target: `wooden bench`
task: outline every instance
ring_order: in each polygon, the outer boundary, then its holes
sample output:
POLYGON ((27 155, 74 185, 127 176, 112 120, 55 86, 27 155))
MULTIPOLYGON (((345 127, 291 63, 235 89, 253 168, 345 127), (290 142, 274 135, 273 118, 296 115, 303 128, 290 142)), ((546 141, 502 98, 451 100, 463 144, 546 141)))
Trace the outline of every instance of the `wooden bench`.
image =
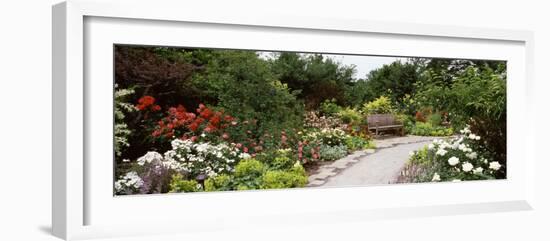
POLYGON ((390 114, 375 114, 367 116, 368 130, 372 132, 372 131, 377 135, 379 135, 379 132, 384 131, 394 130, 402 136, 404 135, 404 128, 403 124, 399 121, 398 121, 394 115, 390 114))

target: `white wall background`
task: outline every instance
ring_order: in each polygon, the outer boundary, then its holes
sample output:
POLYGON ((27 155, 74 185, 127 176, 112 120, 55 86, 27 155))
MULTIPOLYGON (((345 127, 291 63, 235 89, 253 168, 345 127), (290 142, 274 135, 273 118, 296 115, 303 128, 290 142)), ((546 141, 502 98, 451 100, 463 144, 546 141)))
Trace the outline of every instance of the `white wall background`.
MULTIPOLYGON (((535 79, 538 116, 533 116, 540 128, 537 137, 537 154, 540 162, 537 168, 537 198, 534 211, 529 212, 455 216, 327 225, 308 225, 278 230, 242 230, 171 237, 150 237, 115 239, 117 240, 186 240, 190 239, 213 240, 440 240, 550 240, 549 228, 550 210, 550 190, 546 176, 550 160, 544 151, 550 137, 549 119, 550 87, 546 71, 550 65, 550 23, 549 7, 541 0, 505 1, 501 0, 491 1, 468 0, 442 1, 405 0, 351 1, 347 0, 329 1, 243 1, 220 1, 216 3, 195 0, 189 3, 189 9, 181 9, 182 15, 196 7, 207 7, 212 9, 212 14, 236 14, 250 12, 276 12, 293 15, 392 21, 531 30, 535 32, 535 79)), ((3 2, 0 11, 0 171, 0 240, 58 240, 50 235, 51 175, 51 5, 59 2, 52 0, 14 0, 3 2)))

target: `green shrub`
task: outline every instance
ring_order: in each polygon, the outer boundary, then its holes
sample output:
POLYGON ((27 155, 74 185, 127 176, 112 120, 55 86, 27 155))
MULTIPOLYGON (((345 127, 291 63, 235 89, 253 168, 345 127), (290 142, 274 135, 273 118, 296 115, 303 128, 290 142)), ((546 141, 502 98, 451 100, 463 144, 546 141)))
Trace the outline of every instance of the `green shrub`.
POLYGON ((449 136, 453 134, 453 130, 454 129, 440 126, 433 126, 431 123, 427 122, 416 122, 416 123, 412 128, 408 130, 409 133, 413 135, 426 136, 449 136))
POLYGON ((204 99, 216 100, 216 105, 240 120, 257 120, 259 132, 274 130, 278 131, 290 127, 297 127, 301 125, 304 112, 304 106, 302 100, 296 99, 299 91, 290 89, 287 84, 280 81, 271 70, 268 62, 259 57, 254 51, 218 50, 208 61, 206 65, 202 66, 204 70, 193 74, 193 88, 201 90, 204 99))
POLYGON ((346 146, 342 144, 334 146, 323 144, 320 147, 320 159, 326 161, 327 161, 337 160, 344 157, 348 154, 348 150, 346 146))
POLYGON ((277 170, 283 170, 287 169, 292 166, 294 162, 291 158, 284 156, 279 156, 281 157, 276 157, 270 164, 270 169, 277 170))
POLYGON ((332 98, 334 99, 327 99, 321 103, 320 107, 320 111, 323 115, 328 116, 334 116, 339 113, 342 109, 343 108, 336 104, 336 99, 332 98))
POLYGON ((194 180, 185 180, 181 174, 177 174, 173 176, 172 175, 172 179, 170 183, 170 192, 197 192, 201 191, 201 188, 198 182, 194 180))
POLYGON ((428 122, 433 126, 440 126, 442 122, 442 115, 439 113, 434 113, 428 116, 428 122))
POLYGON ((264 164, 259 161, 255 159, 242 160, 244 161, 239 162, 235 168, 235 180, 237 183, 237 190, 241 190, 258 189, 260 186, 260 179, 265 169, 264 164))
POLYGON ((232 190, 232 187, 233 181, 231 176, 226 174, 223 174, 210 178, 205 181, 205 191, 227 191, 232 190))
POLYGON ((425 146, 424 147, 417 151, 413 152, 413 155, 411 155, 408 161, 408 164, 415 164, 426 165, 430 163, 431 159, 429 158, 428 157, 429 151, 428 153, 428 148, 429 147, 425 146))
POLYGON ((361 137, 357 136, 348 136, 345 141, 345 144, 348 150, 352 151, 355 150, 366 149, 371 148, 372 145, 371 145, 370 141, 361 137))
POLYGON ((363 118, 360 112, 353 108, 348 107, 343 109, 342 109, 338 112, 338 116, 342 121, 343 123, 348 124, 353 124, 360 123, 363 118))
POLYGON ((394 109, 392 104, 390 98, 389 98, 385 96, 380 96, 380 97, 370 102, 364 104, 363 107, 363 113, 368 115, 371 114, 383 114, 392 113, 394 109))
POLYGON ((406 132, 409 133, 412 128, 414 127, 415 123, 415 118, 412 116, 405 114, 396 114, 395 116, 397 121, 401 122, 404 126, 406 132))
POLYGON ((258 160, 267 165, 269 170, 284 170, 289 169, 294 165, 295 160, 293 160, 294 156, 290 148, 286 149, 279 149, 273 150, 273 149, 265 151, 260 153, 256 156, 257 160, 258 160))
POLYGON ((299 163, 295 163, 293 167, 285 171, 280 170, 268 171, 262 176, 262 180, 261 189, 273 189, 290 188, 303 187, 307 184, 308 178, 307 180, 307 175, 303 167, 299 163))
POLYGON ((261 189, 274 189, 289 188, 304 187, 307 183, 307 176, 303 175, 293 172, 275 170, 277 171, 267 171, 262 178, 262 184, 261 189))

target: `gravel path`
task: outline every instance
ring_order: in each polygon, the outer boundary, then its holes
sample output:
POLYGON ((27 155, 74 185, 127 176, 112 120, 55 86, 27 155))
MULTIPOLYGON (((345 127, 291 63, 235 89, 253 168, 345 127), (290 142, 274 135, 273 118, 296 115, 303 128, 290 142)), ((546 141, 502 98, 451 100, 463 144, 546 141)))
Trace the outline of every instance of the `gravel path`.
POLYGON ((385 184, 394 182, 407 161, 410 152, 421 148, 430 142, 433 138, 420 138, 411 143, 407 140, 402 145, 400 142, 405 140, 380 140, 376 147, 383 147, 372 154, 359 157, 357 162, 336 175, 329 178, 322 186, 355 186, 362 185, 385 184))

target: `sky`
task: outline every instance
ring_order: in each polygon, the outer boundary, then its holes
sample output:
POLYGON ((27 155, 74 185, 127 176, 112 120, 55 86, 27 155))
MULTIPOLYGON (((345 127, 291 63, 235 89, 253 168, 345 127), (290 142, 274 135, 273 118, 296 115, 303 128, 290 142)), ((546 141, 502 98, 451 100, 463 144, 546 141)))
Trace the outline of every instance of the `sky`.
MULTIPOLYGON (((372 56, 362 55, 350 55, 328 54, 323 54, 324 57, 330 58, 345 65, 355 65, 356 72, 353 77, 357 79, 360 78, 365 78, 367 74, 371 71, 381 67, 386 64, 389 64, 397 60, 405 61, 407 58, 391 57, 372 56)), ((262 58, 272 58, 272 52, 258 52, 262 58)))
POLYGON ((340 62, 345 65, 355 65, 356 72, 353 78, 365 78, 367 74, 371 71, 381 67, 386 64, 389 64, 395 61, 400 60, 405 61, 407 58, 389 57, 374 56, 356 55, 343 55, 323 54, 323 56, 330 58, 336 61, 340 62))

